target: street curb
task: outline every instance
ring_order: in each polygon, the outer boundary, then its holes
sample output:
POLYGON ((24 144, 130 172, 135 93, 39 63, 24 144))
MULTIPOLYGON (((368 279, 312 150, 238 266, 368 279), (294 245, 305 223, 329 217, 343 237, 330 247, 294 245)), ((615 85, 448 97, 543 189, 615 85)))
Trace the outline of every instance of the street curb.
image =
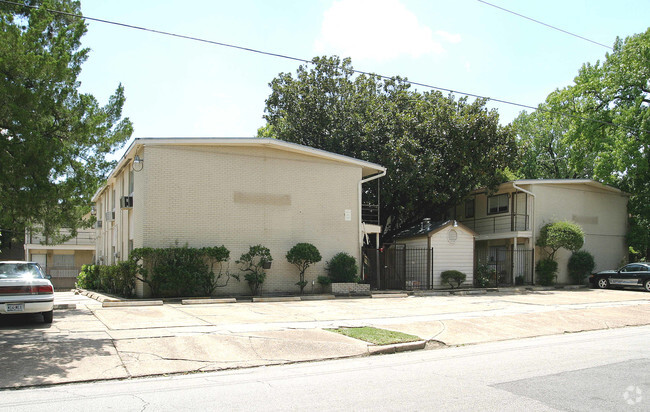
POLYGON ((427 342, 423 340, 419 341, 395 344, 385 345, 368 345, 368 354, 371 355, 390 354, 408 351, 420 350, 425 348, 427 342))

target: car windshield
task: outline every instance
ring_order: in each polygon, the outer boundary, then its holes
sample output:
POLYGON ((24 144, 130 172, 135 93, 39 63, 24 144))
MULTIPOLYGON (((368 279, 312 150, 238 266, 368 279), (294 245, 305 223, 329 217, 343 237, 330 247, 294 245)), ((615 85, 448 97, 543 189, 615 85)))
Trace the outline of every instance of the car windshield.
POLYGON ((0 279, 22 279, 43 278, 42 272, 39 266, 35 263, 14 263, 0 262, 0 279))

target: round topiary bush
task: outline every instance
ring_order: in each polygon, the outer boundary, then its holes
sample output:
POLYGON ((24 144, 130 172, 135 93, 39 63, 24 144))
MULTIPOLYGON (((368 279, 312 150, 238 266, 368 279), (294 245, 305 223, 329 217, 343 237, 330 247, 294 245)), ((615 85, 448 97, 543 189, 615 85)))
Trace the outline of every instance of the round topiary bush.
POLYGON ((454 270, 449 270, 441 272, 441 279, 443 284, 448 283, 452 288, 456 287, 460 287, 460 286, 466 279, 466 275, 460 271, 454 270), (455 282, 456 286, 453 286, 455 282))
POLYGON ((332 280, 332 282, 341 283, 356 283, 358 279, 357 277, 358 269, 355 258, 352 256, 344 252, 340 252, 332 257, 327 263, 326 268, 329 276, 332 280))
POLYGON ((595 263, 593 255, 587 251, 582 250, 573 253, 568 262, 568 271, 573 283, 578 284, 584 284, 587 277, 593 270, 595 266, 595 263))

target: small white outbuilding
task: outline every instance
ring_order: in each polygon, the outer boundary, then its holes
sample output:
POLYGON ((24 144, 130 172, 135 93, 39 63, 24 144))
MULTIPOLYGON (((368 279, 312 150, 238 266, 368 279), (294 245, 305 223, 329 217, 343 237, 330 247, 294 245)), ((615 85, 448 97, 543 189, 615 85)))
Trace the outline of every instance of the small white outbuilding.
MULTIPOLYGON (((422 249, 431 250, 430 268, 426 268, 431 275, 431 287, 436 288, 446 288, 450 285, 441 283, 441 272, 448 270, 457 270, 466 274, 466 279, 463 285, 468 286, 473 285, 474 267, 474 248, 476 232, 454 220, 433 222, 429 219, 424 219, 422 222, 400 233, 394 242, 408 249, 422 249)), ((409 279, 409 273, 420 272, 424 268, 409 266, 407 261, 406 274, 409 279)))

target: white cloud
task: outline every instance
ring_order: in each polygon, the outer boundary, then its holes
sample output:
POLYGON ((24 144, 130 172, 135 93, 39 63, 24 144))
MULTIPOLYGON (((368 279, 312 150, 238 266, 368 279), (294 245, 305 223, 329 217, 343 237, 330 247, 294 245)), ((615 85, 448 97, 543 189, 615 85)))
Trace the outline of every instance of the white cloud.
POLYGON ((461 35, 459 34, 453 34, 442 30, 438 30, 435 34, 443 38, 447 41, 454 44, 460 42, 461 40, 461 35))
MULTIPOLYGON (((336 54, 346 57, 351 57, 356 60, 362 59, 389 60, 404 55, 417 58, 424 55, 444 53, 444 48, 434 39, 433 30, 418 21, 418 17, 397 0, 340 0, 334 2, 331 8, 325 12, 320 34, 315 43, 315 49, 318 54, 336 54)), ((453 35, 444 33, 455 39, 453 35)))

